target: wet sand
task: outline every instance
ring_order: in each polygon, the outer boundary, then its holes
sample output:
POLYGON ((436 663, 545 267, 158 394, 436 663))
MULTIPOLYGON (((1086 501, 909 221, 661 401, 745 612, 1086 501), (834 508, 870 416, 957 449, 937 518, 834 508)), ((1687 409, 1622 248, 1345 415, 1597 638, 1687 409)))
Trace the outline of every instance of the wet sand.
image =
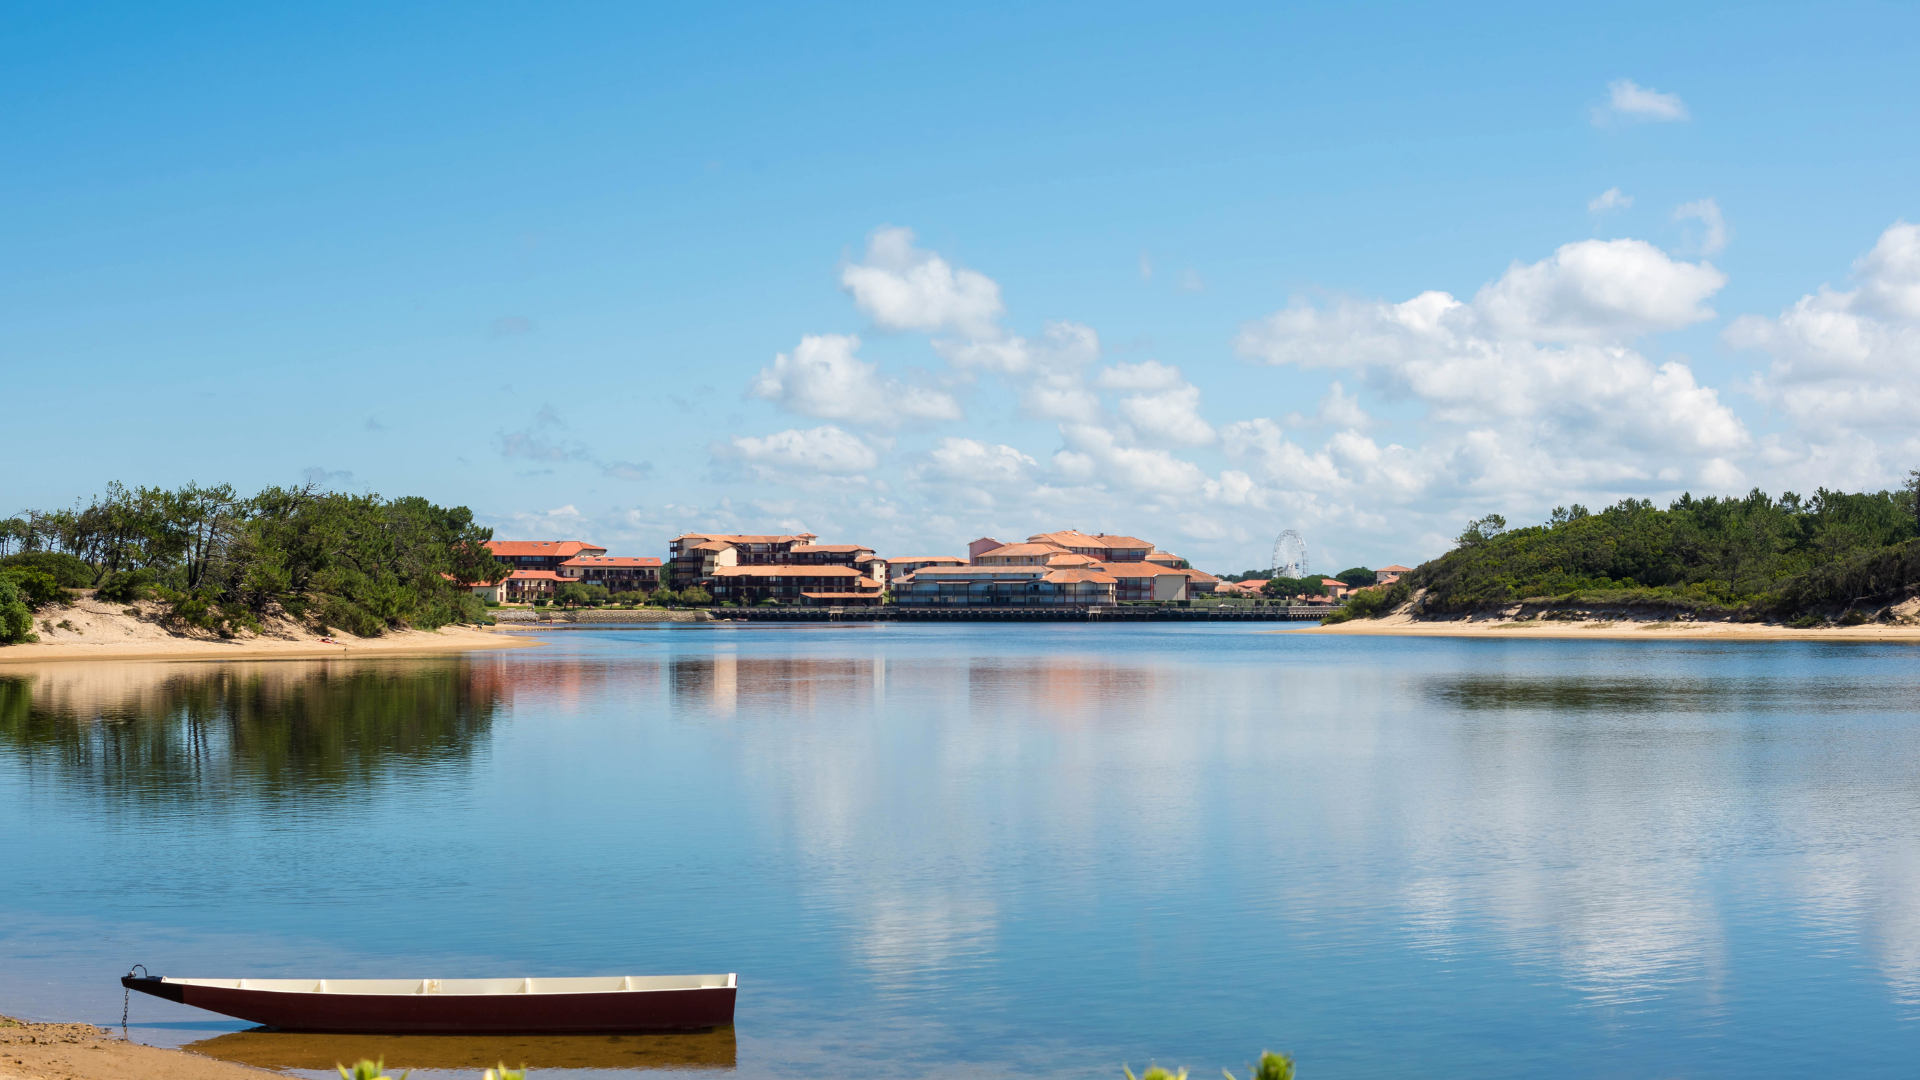
POLYGON ((1634 640, 1796 641, 1920 643, 1920 625, 1863 624, 1858 626, 1801 629, 1769 624, 1620 617, 1583 620, 1515 619, 1487 616, 1476 618, 1418 620, 1404 613, 1375 620, 1357 619, 1349 622, 1300 630, 1276 632, 1366 636, 1514 638, 1531 637, 1634 640))
POLYGON ((79 1023, 25 1023, 0 1016, 0 1080, 256 1080, 281 1074, 179 1050, 165 1049, 130 1042, 105 1029, 79 1023))

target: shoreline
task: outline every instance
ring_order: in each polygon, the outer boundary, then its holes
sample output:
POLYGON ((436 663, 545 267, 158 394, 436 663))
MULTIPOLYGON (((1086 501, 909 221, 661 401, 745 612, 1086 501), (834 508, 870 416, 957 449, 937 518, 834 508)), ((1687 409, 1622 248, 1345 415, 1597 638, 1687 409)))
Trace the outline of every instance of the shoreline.
POLYGON ((182 1050, 163 1048, 130 1041, 106 1029, 83 1023, 39 1023, 0 1016, 0 1080, 257 1080, 285 1075, 182 1050))
POLYGON ((1606 620, 1542 620, 1468 619, 1422 621, 1403 614, 1376 620, 1356 619, 1345 623, 1274 632, 1359 636, 1438 637, 1519 639, 1527 637, 1560 639, 1660 641, 1667 640, 1741 642, 1781 641, 1920 644, 1920 626, 1863 624, 1859 626, 1804 629, 1764 624, 1621 618, 1606 620))
POLYGON ((326 636, 287 617, 262 619, 262 633, 245 632, 227 639, 209 632, 173 629, 163 623, 161 606, 145 601, 130 605, 104 603, 89 596, 34 612, 38 641, 0 646, 0 669, 16 664, 95 660, 315 659, 419 655, 463 651, 533 647, 546 643, 517 632, 499 633, 497 627, 446 626, 435 630, 390 630, 380 636, 363 638, 337 630, 326 636))

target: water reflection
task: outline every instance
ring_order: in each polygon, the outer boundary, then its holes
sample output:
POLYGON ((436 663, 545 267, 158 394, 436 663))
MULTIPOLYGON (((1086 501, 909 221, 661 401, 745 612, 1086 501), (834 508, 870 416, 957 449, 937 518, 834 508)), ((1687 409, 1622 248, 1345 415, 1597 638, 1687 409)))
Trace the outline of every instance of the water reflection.
POLYGON ((0 746, 27 775, 52 774, 69 783, 135 799, 174 802, 231 796, 322 798, 358 794, 360 787, 385 774, 464 759, 482 744, 492 723, 501 691, 499 666, 454 658, 375 661, 300 661, 206 664, 52 664, 18 673, 0 674, 0 746))
MULTIPOLYGON (((229 666, 228 682, 172 685, 187 673, 0 684, 0 807, 28 823, 0 843, 32 872, 13 876, 48 911, 70 899, 109 920, 142 903, 145 918, 234 926, 292 946, 161 957, 184 972, 325 967, 288 952, 313 926, 358 969, 741 970, 742 1072, 1115 1076, 1120 1059, 1240 1068, 1251 1042, 1302 1050, 1321 1076, 1719 1075, 1809 1061, 1801 1049, 1844 1041, 1833 1074, 1864 1075, 1920 1050, 1920 697, 1909 654, 1757 647, 1688 652, 1549 642, 1472 645, 1321 639, 1309 647, 1176 631, 1075 635, 986 627, 926 634, 732 632, 567 642, 566 649, 364 667, 229 666), (118 791, 141 767, 174 776, 190 793, 301 776, 339 787, 372 775, 411 783, 404 798, 370 800, 357 814, 268 812, 225 831, 190 821, 137 836, 94 827, 61 790, 118 791), (328 879, 325 869, 356 862, 399 871, 328 879), (23 761, 52 783, 7 785, 23 761), (360 700, 411 693, 403 710, 360 700)), ((628 1068, 545 1051, 476 1050, 452 1059, 369 1046, 400 1066, 479 1068, 500 1057, 550 1068, 628 1068)), ((309 1057, 243 1048, 277 1033, 242 1033, 198 1048, 252 1063, 321 1070, 362 1050, 328 1045, 309 1057)), ((734 1064, 715 1042, 671 1065, 734 1064)))
POLYGON ((493 1068, 500 1063, 537 1070, 566 1069, 621 1070, 662 1069, 734 1069, 738 1047, 732 1025, 707 1031, 615 1035, 473 1036, 308 1034, 259 1028, 235 1032, 190 1044, 184 1048, 210 1057, 264 1069, 333 1071, 337 1065, 365 1059, 383 1060, 392 1073, 410 1069, 475 1071, 493 1068))

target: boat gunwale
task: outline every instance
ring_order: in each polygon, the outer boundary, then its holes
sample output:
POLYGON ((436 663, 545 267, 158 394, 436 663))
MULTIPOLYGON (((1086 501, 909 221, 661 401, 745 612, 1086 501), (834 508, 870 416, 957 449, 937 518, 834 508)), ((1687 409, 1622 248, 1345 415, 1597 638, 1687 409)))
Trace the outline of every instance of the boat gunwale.
POLYGON ((152 981, 157 984, 253 994, 282 994, 292 996, 323 995, 342 998, 545 998, 567 996, 609 996, 619 994, 642 994, 737 990, 737 973, 709 973, 683 976, 569 976, 462 979, 300 979, 268 978, 212 979, 153 976, 152 981), (587 989, 542 988, 540 982, 606 981, 619 982, 662 979, 689 980, 691 985, 653 986, 615 986, 587 989), (440 989, 442 983, 501 983, 501 989, 440 989), (353 989, 353 983, 404 983, 411 989, 353 989), (246 986, 247 981, 306 984, 306 990, 290 986, 246 986), (707 979, 725 980, 717 985, 701 985, 707 979), (329 983, 346 984, 339 989, 330 988, 329 983), (519 988, 507 989, 506 984, 517 984, 519 988))

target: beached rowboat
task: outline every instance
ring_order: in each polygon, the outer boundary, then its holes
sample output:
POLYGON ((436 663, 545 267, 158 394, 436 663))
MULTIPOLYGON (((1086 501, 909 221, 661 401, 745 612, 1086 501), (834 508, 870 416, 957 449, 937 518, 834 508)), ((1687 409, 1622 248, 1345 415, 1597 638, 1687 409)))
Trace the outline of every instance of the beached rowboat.
POLYGON ((121 982, 129 989, 271 1027, 299 1031, 351 1033, 569 1033, 696 1029, 732 1024, 737 985, 735 975, 471 979, 180 979, 128 974, 121 982))

